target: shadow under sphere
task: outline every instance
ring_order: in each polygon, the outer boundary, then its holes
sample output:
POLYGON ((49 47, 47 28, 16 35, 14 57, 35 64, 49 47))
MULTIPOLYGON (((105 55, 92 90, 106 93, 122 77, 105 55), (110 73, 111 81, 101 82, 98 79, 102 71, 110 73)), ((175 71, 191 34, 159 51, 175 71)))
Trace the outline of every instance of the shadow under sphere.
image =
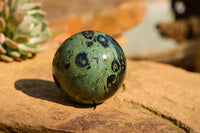
POLYGON ((95 107, 92 105, 82 105, 75 103, 64 96, 52 81, 49 81, 37 79, 20 79, 15 82, 15 88, 32 97, 38 98, 40 99, 49 101, 64 105, 71 106, 78 108, 86 108, 95 107))

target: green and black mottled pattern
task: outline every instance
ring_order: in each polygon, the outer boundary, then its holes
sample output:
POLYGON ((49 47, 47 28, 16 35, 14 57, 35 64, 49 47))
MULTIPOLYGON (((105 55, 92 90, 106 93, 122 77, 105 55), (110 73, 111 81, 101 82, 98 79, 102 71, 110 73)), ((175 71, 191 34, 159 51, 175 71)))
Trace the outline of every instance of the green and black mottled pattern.
POLYGON ((118 89, 123 80, 125 75, 126 65, 126 60, 123 51, 119 45, 114 39, 107 35, 103 33, 96 31, 84 31, 76 34, 67 39, 58 49, 54 57, 53 62, 53 76, 57 87, 61 89, 64 93, 74 101, 85 104, 98 104, 104 102, 108 98, 112 96, 118 89))

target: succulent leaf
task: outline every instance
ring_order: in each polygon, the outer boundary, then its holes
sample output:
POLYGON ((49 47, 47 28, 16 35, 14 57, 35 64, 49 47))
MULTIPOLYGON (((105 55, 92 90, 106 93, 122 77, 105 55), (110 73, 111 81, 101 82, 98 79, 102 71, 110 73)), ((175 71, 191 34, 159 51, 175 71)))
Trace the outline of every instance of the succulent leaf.
POLYGON ((23 11, 27 11, 28 10, 40 8, 41 4, 42 3, 36 2, 34 3, 26 3, 22 5, 20 9, 23 11))
POLYGON ((21 59, 20 60, 21 54, 19 52, 15 51, 11 51, 7 53, 9 54, 7 55, 9 55, 15 59, 15 60, 20 61, 21 59))
POLYGON ((48 28, 48 23, 47 23, 43 20, 46 14, 42 11, 40 9, 41 3, 37 2, 33 2, 33 0, 0 0, 0 59, 1 61, 10 62, 14 60, 19 61, 24 60, 22 59, 33 58, 36 53, 41 51, 42 49, 39 45, 39 43, 43 42, 50 38, 51 34, 50 35, 50 31, 48 28))
POLYGON ((10 8, 13 8, 15 5, 17 0, 9 0, 9 4, 10 8))
POLYGON ((2 46, 0 43, 0 54, 5 54, 6 52, 6 51, 2 46))
POLYGON ((16 28, 23 20, 25 15, 24 12, 16 12, 13 14, 12 15, 9 20, 7 26, 8 24, 8 27, 11 32, 15 29, 16 29, 16 28))
POLYGON ((6 26, 4 19, 1 17, 0 18, 0 32, 4 31, 4 30, 6 26))
POLYGON ((10 9, 8 5, 7 4, 4 8, 4 16, 6 20, 9 18, 10 13, 10 9))
POLYGON ((40 34, 42 29, 42 25, 43 24, 39 23, 36 25, 35 26, 30 34, 31 38, 32 37, 36 36, 40 34))
POLYGON ((36 53, 42 49, 38 47, 31 47, 23 44, 19 44, 19 50, 24 53, 36 53))
POLYGON ((27 33, 31 32, 32 28, 33 30, 34 25, 33 20, 34 18, 31 16, 25 16, 23 20, 18 27, 17 27, 15 32, 18 34, 22 33, 23 34, 29 34, 27 33), (25 27, 27 28, 24 28, 25 27))
POLYGON ((5 5, 8 5, 9 1, 10 0, 3 0, 5 5))
POLYGON ((14 37, 14 40, 18 43, 25 43, 29 42, 29 36, 27 35, 18 35, 14 37))
POLYGON ((0 54, 0 60, 7 62, 12 62, 13 60, 13 58, 5 55, 4 54, 0 54))
POLYGON ((34 19, 41 20, 46 16, 46 13, 41 10, 35 9, 33 10, 27 11, 27 14, 31 16, 34 16, 36 18, 34 19))
POLYGON ((0 44, 3 44, 5 41, 5 35, 2 33, 0 33, 0 44))
POLYGON ((6 38, 5 42, 8 47, 12 49, 18 49, 18 44, 12 40, 8 38, 6 38))
POLYGON ((3 10, 4 6, 4 2, 2 1, 0 1, 0 14, 3 10))
POLYGON ((31 38, 30 39, 28 44, 31 45, 32 45, 44 42, 46 40, 52 35, 48 33, 50 32, 46 31, 43 31, 45 32, 40 33, 40 36, 31 38))

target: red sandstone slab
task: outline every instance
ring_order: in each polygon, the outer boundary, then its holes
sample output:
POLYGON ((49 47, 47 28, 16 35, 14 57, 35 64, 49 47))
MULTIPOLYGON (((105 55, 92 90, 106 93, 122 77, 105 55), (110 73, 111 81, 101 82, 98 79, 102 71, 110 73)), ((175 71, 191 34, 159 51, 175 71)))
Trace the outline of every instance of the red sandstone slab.
MULTIPOLYGON (((184 132, 184 130, 174 124, 170 121, 155 114, 142 106, 138 103, 130 102, 130 92, 141 86, 141 84, 145 86, 146 82, 137 85, 137 80, 131 78, 135 78, 135 74, 125 80, 125 88, 121 87, 117 94, 99 106, 94 110, 94 108, 77 105, 64 98, 60 91, 55 86, 53 82, 51 68, 51 64, 54 53, 57 47, 52 48, 53 44, 51 48, 46 48, 46 50, 38 54, 34 59, 21 62, 5 63, 0 63, 0 74, 0 131, 7 132, 92 132, 134 132, 184 132), (129 78, 133 79, 130 84, 129 78)), ((171 69, 169 67, 155 63, 147 62, 143 62, 141 68, 136 68, 142 64, 139 62, 135 62, 128 60, 128 73, 132 74, 133 73, 137 74, 137 71, 142 71, 144 73, 150 69, 151 71, 155 70, 152 66, 168 69, 171 69)), ((136 93, 132 95, 132 100, 135 96, 136 93)), ((143 94, 138 94, 138 97, 143 96, 143 94)), ((144 78, 149 75, 144 74, 144 78)), ((144 97, 143 102, 146 100, 144 97)))

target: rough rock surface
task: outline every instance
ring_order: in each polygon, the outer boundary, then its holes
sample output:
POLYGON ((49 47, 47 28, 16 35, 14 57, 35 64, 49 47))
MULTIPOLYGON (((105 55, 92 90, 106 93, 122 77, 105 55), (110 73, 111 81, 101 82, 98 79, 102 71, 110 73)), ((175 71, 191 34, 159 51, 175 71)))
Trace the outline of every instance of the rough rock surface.
POLYGON ((47 12, 47 19, 50 23, 54 30, 54 35, 62 31, 66 31, 71 34, 73 34, 81 30, 95 30, 99 31, 104 32, 113 36, 119 35, 126 30, 131 28, 140 22, 143 18, 145 14, 145 1, 131 0, 95 0, 49 0, 35 0, 43 3, 42 9, 47 12))
POLYGON ((53 82, 51 66, 53 56, 58 46, 51 44, 53 45, 47 45, 45 50, 37 55, 34 59, 21 62, 5 63, 1 62, 0 65, 0 121, 0 132, 93 132, 158 132, 200 132, 200 87, 200 74, 188 72, 187 71, 167 65, 146 61, 134 61, 128 60, 127 67, 127 74, 123 85, 115 95, 104 103, 96 107, 84 106, 78 105, 64 98, 53 82))

